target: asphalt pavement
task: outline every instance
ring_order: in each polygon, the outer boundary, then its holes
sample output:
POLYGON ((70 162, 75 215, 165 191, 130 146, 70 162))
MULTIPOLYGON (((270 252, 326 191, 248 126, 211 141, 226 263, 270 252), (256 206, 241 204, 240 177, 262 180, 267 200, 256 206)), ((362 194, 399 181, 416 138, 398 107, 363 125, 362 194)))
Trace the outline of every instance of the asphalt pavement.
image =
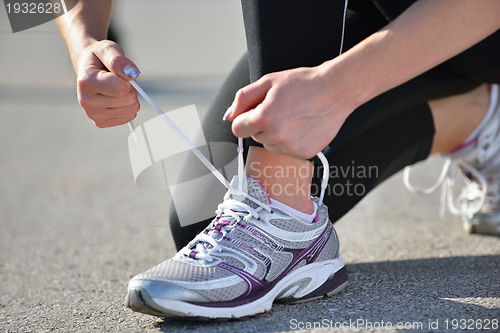
MULTIPOLYGON (((85 115, 76 100, 75 78, 67 52, 53 21, 15 35, 11 32, 4 8, 0 13, 0 221, 0 332, 242 332, 419 332, 500 332, 500 238, 465 234, 459 219, 448 213, 439 219, 439 194, 422 197, 408 193, 404 188, 401 174, 397 174, 375 190, 335 225, 341 241, 341 252, 350 276, 350 284, 341 294, 327 299, 296 305, 276 304, 270 312, 250 320, 221 323, 176 321, 135 313, 123 306, 129 278, 173 256, 175 250, 168 225, 169 191, 141 189, 134 182, 127 148, 128 126, 99 130, 85 115)), ((235 1, 122 1, 118 2, 113 21, 125 50, 142 71, 139 81, 165 111, 196 103, 201 114, 206 110, 218 87, 246 48, 240 5, 235 1)), ((423 186, 432 184, 439 174, 443 159, 433 158, 415 168, 413 181, 423 186)), ((157 115, 144 103, 137 125, 157 115)))

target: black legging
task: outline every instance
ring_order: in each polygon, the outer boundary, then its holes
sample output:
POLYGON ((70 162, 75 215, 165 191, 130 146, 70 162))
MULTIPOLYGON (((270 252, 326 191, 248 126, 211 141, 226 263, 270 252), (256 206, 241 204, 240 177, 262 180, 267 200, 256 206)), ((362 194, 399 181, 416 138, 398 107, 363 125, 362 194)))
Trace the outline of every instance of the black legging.
MULTIPOLYGON (((421 75, 375 98, 354 111, 330 145, 330 149, 326 155, 333 171, 329 183, 329 189, 323 202, 329 207, 330 219, 335 222, 353 207, 372 189, 390 176, 405 167, 427 158, 430 151, 435 130, 431 113, 426 101, 469 91, 484 83, 500 83, 500 32, 499 31, 462 53, 421 75)), ((307 0, 242 0, 242 4, 248 49, 248 55, 243 56, 220 89, 203 123, 203 129, 208 142, 237 142, 230 129, 230 123, 221 121, 222 116, 233 100, 236 91, 268 73, 305 66, 316 66, 339 55, 344 0, 315 1, 307 0)), ((383 27, 410 6, 416 0, 350 0, 347 14, 344 44, 345 51, 383 27)), ((187 226, 181 227, 172 204, 170 223, 176 247, 180 249, 208 224, 210 219, 187 226)), ((321 171, 314 170, 312 194, 319 188, 321 181, 321 171)), ((252 140, 247 140, 247 145, 260 145, 252 140)), ((234 151, 227 161, 235 157, 234 151)))

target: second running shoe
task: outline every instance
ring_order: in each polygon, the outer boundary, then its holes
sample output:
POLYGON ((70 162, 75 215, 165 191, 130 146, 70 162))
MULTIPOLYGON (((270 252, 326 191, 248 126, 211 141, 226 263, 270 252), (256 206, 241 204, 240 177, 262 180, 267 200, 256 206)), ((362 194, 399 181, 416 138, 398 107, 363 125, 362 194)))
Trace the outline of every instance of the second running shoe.
POLYGON ((441 216, 446 204, 452 213, 462 217, 464 229, 469 233, 476 233, 500 236, 500 110, 499 87, 495 83, 491 87, 490 104, 487 113, 492 115, 484 120, 484 125, 480 125, 477 134, 452 151, 443 155, 447 160, 437 183, 429 189, 419 189, 410 184, 409 177, 410 167, 405 168, 404 179, 406 187, 412 192, 422 194, 430 194, 442 186, 441 205, 441 216), (454 198, 452 194, 455 181, 459 177, 466 181, 460 195, 454 198))

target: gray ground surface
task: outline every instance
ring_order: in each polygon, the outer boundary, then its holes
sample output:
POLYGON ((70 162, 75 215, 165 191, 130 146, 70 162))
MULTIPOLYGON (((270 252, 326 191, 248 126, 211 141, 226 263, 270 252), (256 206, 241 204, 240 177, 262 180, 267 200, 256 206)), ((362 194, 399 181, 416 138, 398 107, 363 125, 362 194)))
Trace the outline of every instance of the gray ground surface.
MULTIPOLYGON (((500 238, 463 234, 460 221, 448 214, 441 221, 438 216, 438 196, 418 197, 406 192, 399 174, 372 193, 336 225, 342 244, 342 254, 350 275, 350 286, 336 297, 299 305, 275 305, 270 313, 244 322, 206 323, 175 321, 134 313, 123 306, 128 279, 173 255, 174 249, 168 225, 168 192, 139 189, 133 181, 127 149, 128 127, 99 130, 85 117, 76 100, 70 62, 53 22, 23 33, 11 34, 5 11, 0 9, 0 64, 2 68, 0 86, 0 281, 0 332, 98 331, 150 332, 285 332, 296 330, 308 331, 308 322, 317 333, 343 323, 372 322, 374 330, 346 326, 339 332, 387 331, 453 331, 452 319, 500 320, 500 238), (382 323, 414 325, 414 329, 405 328, 379 329, 382 323), (438 329, 429 328, 429 321, 438 324, 438 329)), ((121 1, 116 12, 126 50, 143 71, 141 81, 165 111, 195 103, 203 112, 226 73, 244 51, 245 45, 239 2, 198 0, 186 2, 121 1), (167 28, 171 33, 157 35, 167 28)), ((428 186, 439 173, 440 161, 435 159, 416 169, 414 180, 428 186)), ((136 123, 140 123, 156 115, 145 106, 136 123)))

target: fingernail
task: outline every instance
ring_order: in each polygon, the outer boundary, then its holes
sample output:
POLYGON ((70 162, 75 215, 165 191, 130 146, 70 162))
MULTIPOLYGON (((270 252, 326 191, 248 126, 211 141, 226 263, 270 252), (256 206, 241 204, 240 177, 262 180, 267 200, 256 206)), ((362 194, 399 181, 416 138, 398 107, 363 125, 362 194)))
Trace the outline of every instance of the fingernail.
POLYGON ((127 65, 124 70, 124 73, 129 77, 135 79, 140 73, 140 71, 135 67, 131 65, 127 65))
POLYGON ((231 114, 233 110, 233 107, 232 106, 228 108, 223 117, 223 121, 226 121, 227 119, 231 114))

